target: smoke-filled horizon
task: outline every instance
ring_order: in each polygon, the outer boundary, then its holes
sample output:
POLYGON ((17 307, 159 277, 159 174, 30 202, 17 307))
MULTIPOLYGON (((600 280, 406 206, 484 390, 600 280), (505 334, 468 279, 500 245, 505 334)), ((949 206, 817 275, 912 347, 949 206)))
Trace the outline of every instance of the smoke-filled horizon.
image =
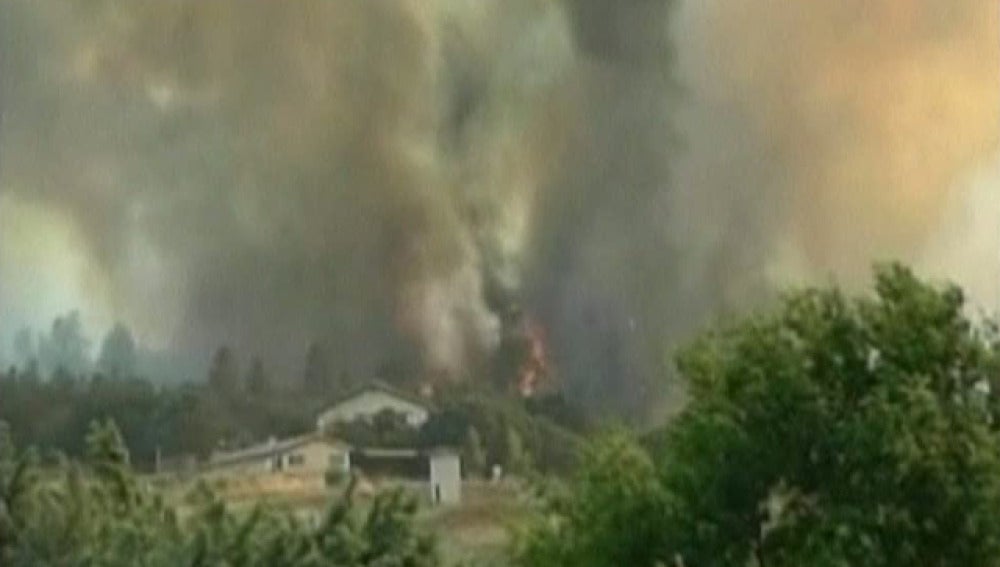
POLYGON ((522 310, 544 327, 553 364, 571 394, 588 405, 630 410, 663 398, 665 353, 714 316, 750 308, 783 284, 834 278, 851 286, 864 281, 871 261, 901 258, 926 273, 965 285, 986 309, 998 295, 1000 64, 997 9, 982 0, 909 0, 773 2, 545 0, 269 2, 0 0, 0 85, 4 115, 0 138, 0 342, 26 323, 42 327, 57 314, 79 307, 95 330, 123 320, 143 343, 203 360, 221 343, 294 369, 311 341, 322 340, 343 369, 365 374, 392 360, 433 376, 474 379, 498 347, 511 311, 522 310))

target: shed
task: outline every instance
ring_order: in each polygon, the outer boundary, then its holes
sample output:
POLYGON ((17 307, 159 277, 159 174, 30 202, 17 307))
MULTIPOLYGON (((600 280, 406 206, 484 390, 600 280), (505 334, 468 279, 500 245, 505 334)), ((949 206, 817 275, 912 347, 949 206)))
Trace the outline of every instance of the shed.
POLYGON ((430 472, 429 477, 430 499, 435 505, 450 504, 458 504, 461 500, 461 472, 460 457, 456 452, 449 450, 436 450, 429 453, 430 472))

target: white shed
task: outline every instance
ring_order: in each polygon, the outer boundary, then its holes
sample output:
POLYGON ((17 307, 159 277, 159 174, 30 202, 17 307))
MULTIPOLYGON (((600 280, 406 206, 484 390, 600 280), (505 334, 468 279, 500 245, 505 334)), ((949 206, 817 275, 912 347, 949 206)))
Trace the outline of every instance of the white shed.
POLYGON ((461 500, 461 469, 460 458, 458 454, 449 450, 438 450, 429 453, 429 484, 431 501, 436 505, 449 504, 458 504, 461 500))

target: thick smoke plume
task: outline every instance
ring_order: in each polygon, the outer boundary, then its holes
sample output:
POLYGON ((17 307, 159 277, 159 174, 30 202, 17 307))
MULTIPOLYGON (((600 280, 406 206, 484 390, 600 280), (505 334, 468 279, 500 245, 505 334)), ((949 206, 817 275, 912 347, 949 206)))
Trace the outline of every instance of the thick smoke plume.
MULTIPOLYGON (((941 273, 989 244, 995 214, 961 221, 970 204, 996 197, 998 10, 982 0, 723 1, 485 0, 316 1, 222 0, 120 1, 0 0, 0 67, 4 117, 0 140, 0 261, 4 331, 72 306, 132 325, 142 340, 207 360, 209 349, 224 343, 295 369, 311 340, 325 340, 344 369, 367 374, 389 360, 425 377, 474 378, 485 369, 519 313, 528 313, 546 329, 553 368, 576 398, 591 406, 630 411, 662 397, 667 350, 712 316, 766 297, 775 284, 832 275, 859 282, 872 259, 901 258, 941 273)), ((963 263, 959 278, 995 291, 995 253, 988 261, 963 263)))

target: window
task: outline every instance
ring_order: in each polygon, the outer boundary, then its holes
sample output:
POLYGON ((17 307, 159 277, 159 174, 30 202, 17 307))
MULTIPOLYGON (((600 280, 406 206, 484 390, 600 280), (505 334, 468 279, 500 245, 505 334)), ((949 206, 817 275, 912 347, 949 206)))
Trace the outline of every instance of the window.
POLYGON ((301 454, 290 454, 287 459, 289 467, 300 466, 305 463, 305 455, 301 454))

